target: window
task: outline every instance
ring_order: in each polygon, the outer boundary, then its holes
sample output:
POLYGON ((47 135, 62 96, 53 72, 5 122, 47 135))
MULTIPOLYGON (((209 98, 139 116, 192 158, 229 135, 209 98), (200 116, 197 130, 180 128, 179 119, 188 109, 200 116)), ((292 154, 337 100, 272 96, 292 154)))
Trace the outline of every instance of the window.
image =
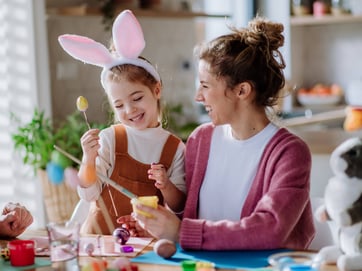
POLYGON ((11 134, 16 128, 16 124, 11 117, 11 113, 15 114, 23 123, 29 121, 36 106, 50 113, 48 71, 47 56, 46 41, 45 20, 44 1, 34 0, 0 0, 0 60, 0 167, 0 209, 8 201, 23 203, 32 213, 35 220, 32 227, 36 228, 44 225, 44 214, 40 183, 34 175, 32 169, 23 165, 21 155, 14 152, 13 143, 11 139, 11 134))

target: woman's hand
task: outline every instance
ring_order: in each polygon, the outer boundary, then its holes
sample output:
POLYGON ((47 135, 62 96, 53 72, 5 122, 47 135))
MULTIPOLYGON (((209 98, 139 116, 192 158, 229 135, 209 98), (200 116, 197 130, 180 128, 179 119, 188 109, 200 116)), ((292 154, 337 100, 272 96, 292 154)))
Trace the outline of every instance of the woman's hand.
POLYGON ((151 237, 151 236, 146 230, 142 228, 136 220, 130 215, 126 215, 118 218, 117 221, 121 226, 123 228, 127 229, 130 233, 132 237, 151 237))
POLYGON ((178 242, 179 236, 180 223, 180 219, 173 213, 171 211, 160 205, 158 205, 158 210, 141 204, 137 204, 136 208, 151 215, 151 217, 147 217, 141 214, 137 213, 132 213, 133 217, 137 220, 139 224, 153 236, 158 239, 167 239, 174 242, 178 242))
POLYGON ((18 203, 13 203, 9 202, 4 208, 1 216, 0 217, 0 235, 5 237, 14 238, 23 233, 28 226, 31 225, 33 221, 33 217, 29 211, 23 206, 18 203))

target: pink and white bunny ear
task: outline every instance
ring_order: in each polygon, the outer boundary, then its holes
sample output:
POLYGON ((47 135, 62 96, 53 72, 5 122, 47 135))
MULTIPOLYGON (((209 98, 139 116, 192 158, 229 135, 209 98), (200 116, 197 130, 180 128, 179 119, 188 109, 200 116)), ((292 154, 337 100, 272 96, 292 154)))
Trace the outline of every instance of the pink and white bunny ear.
POLYGON ((114 59, 108 50, 105 46, 89 38, 81 36, 65 34, 58 37, 58 40, 63 49, 70 55, 74 58, 89 64, 96 65, 102 67, 109 66, 114 60, 114 59))
POLYGON ((127 64, 134 65, 143 68, 153 76, 158 81, 160 81, 160 77, 156 69, 147 61, 139 57, 145 46, 145 42, 141 26, 136 18, 130 10, 126 10, 119 14, 114 23, 112 28, 113 42, 116 50, 116 54, 111 53, 105 46, 89 38, 81 36, 67 34, 59 36, 58 40, 63 49, 70 55, 75 58, 86 63, 102 67, 101 80, 102 85, 106 90, 106 75, 108 70, 115 66, 127 64))
POLYGON ((130 10, 125 10, 117 16, 114 22, 112 30, 113 40, 116 50, 119 55, 130 59, 139 57, 145 46, 145 42, 143 32, 141 27, 137 19, 130 10))

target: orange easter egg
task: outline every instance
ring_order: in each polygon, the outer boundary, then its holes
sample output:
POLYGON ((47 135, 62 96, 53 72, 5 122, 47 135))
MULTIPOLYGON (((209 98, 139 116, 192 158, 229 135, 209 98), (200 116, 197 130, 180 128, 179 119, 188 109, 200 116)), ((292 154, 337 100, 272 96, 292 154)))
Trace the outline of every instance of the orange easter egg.
POLYGON ((78 174, 80 181, 81 186, 87 187, 95 183, 97 179, 96 168, 96 166, 95 165, 83 164, 80 169, 78 174))

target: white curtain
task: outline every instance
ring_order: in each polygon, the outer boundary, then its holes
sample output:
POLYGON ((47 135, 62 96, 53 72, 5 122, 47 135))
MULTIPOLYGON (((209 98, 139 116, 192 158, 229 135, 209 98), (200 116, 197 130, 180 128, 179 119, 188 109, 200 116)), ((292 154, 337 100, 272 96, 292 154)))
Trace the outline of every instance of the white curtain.
POLYGON ((11 119, 11 114, 15 114, 23 124, 31 119, 34 108, 37 107, 43 110, 49 115, 50 111, 50 100, 46 26, 44 0, 0 0, 0 118, 0 209, 9 201, 22 203, 31 211, 35 219, 32 228, 43 227, 45 223, 43 203, 40 183, 30 167, 23 165, 20 153, 15 154, 11 134, 16 130, 17 124, 11 119))

